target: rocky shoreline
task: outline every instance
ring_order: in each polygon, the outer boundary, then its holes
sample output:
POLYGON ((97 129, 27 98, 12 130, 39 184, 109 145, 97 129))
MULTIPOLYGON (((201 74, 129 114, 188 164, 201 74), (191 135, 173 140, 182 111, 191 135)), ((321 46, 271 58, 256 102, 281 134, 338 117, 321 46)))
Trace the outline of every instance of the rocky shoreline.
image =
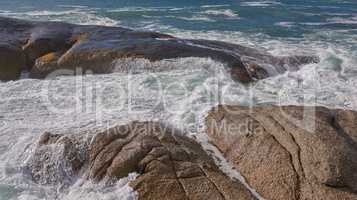
MULTIPOLYGON (((211 143, 219 149, 225 158, 233 164, 246 180, 248 184, 265 199, 322 199, 333 200, 337 199, 352 200, 357 198, 357 144, 356 125, 357 113, 352 111, 335 110, 319 107, 279 106, 267 106, 251 108, 238 106, 222 106, 211 109, 206 118, 206 131, 211 143), (307 130, 293 120, 303 120, 304 113, 312 111, 316 115, 309 115, 307 121, 314 123, 314 129, 307 130)), ((135 171, 139 176, 129 184, 138 194, 139 199, 258 199, 239 181, 231 178, 222 172, 210 155, 205 152, 199 143, 182 132, 156 122, 134 122, 116 127, 94 134, 59 135, 48 133, 42 135, 27 165, 27 172, 31 174, 34 181, 40 184, 62 184, 65 188, 74 183, 75 177, 94 182, 104 182, 109 185, 135 171)))
MULTIPOLYGON (((93 133, 66 134, 44 133, 33 146, 33 150, 22 171, 37 185, 55 185, 64 190, 74 185, 79 179, 96 184, 113 185, 120 179, 135 173, 139 176, 129 183, 140 199, 232 199, 314 200, 357 199, 357 113, 352 111, 314 107, 292 106, 259 106, 253 108, 240 106, 220 105, 209 111, 205 121, 205 129, 203 133, 209 140, 210 144, 219 150, 225 160, 232 164, 246 181, 236 179, 223 172, 212 152, 205 150, 202 144, 186 133, 159 122, 142 122, 136 121, 93 133)), ((306 64, 319 62, 319 57, 299 55, 288 57, 276 57, 262 50, 218 41, 181 39, 170 35, 153 32, 137 31, 119 27, 89 26, 71 24, 59 22, 36 22, 0 17, 0 81, 18 80, 22 72, 29 72, 31 78, 42 79, 62 75, 73 75, 74 71, 82 73, 89 71, 96 74, 111 73, 118 71, 116 63, 123 59, 145 59, 151 62, 169 59, 194 57, 207 58, 224 63, 233 80, 245 83, 277 75, 289 70, 293 71, 306 64)))
POLYGON ((68 70, 74 71, 79 68, 84 73, 89 70, 93 73, 112 73, 115 69, 115 60, 129 58, 133 59, 140 58, 155 61, 167 59, 191 57, 209 58, 226 64, 233 79, 242 82, 250 82, 258 79, 262 79, 282 73, 288 70, 298 70, 300 65, 319 62, 318 57, 298 55, 289 57, 276 57, 264 51, 250 48, 239 45, 216 41, 180 39, 170 35, 153 32, 137 31, 119 27, 90 26, 76 25, 59 22, 33 22, 15 19, 0 17, 0 59, 0 80, 6 81, 18 79, 22 71, 29 71, 31 78, 45 78, 49 76, 68 75, 68 70))
POLYGON ((141 174, 129 184, 138 194, 139 199, 166 199, 171 200, 194 199, 256 199, 239 181, 231 179, 220 170, 213 160, 202 148, 199 143, 188 137, 179 131, 155 122, 133 122, 128 124, 115 127, 93 135, 75 135, 69 136, 43 133, 27 166, 28 171, 36 183, 43 184, 59 184, 64 188, 74 184, 76 177, 97 183, 101 181, 106 184, 110 184, 121 178, 125 177, 134 172, 141 174))

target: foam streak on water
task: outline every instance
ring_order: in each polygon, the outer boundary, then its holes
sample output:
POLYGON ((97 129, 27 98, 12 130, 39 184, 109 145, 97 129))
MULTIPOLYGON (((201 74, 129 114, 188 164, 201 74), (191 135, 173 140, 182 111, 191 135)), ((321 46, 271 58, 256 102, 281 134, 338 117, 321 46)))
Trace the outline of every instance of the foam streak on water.
POLYGON ((84 7, 70 7, 66 6, 65 8, 71 8, 61 11, 42 10, 38 10, 23 12, 0 11, 0 16, 14 17, 24 19, 29 19, 43 21, 65 21, 71 23, 79 24, 84 25, 92 25, 113 26, 117 26, 120 22, 109 18, 104 16, 96 15, 96 9, 92 9, 84 7))

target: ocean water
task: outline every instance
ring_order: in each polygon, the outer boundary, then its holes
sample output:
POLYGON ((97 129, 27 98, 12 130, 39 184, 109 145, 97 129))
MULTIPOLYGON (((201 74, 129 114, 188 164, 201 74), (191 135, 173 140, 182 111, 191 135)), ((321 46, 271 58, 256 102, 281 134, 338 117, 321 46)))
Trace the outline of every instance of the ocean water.
MULTIPOLYGON (((136 195, 126 183, 137 175, 132 174, 114 186, 109 188, 88 183, 84 185, 77 184, 65 190, 61 190, 59 185, 49 186, 38 186, 23 172, 23 168, 39 136, 45 131, 68 134, 74 134, 87 130, 94 131, 101 128, 134 120, 154 120, 166 122, 200 138, 208 149, 213 147, 205 143, 206 139, 202 133, 203 124, 202 120, 208 110, 219 103, 246 105, 271 104, 320 105, 329 107, 357 110, 357 0, 324 0, 236 1, 216 0, 199 1, 195 0, 165 1, 120 0, 79 0, 75 1, 65 0, 0 0, 0 15, 24 19, 62 21, 80 24, 92 24, 108 26, 122 26, 140 30, 154 30, 185 38, 200 38, 225 41, 257 48, 277 56, 284 55, 309 54, 320 56, 321 63, 306 65, 296 72, 290 72, 247 85, 234 82, 223 68, 224 64, 209 59, 199 58, 171 59, 152 63, 145 60, 117 60, 118 69, 124 67, 144 70, 153 65, 159 70, 127 75, 119 71, 113 74, 60 77, 50 80, 40 80, 24 79, 0 84, 0 200, 17 199, 112 199, 135 199, 136 195)), ((223 168, 229 168, 229 163, 223 163, 223 168)))

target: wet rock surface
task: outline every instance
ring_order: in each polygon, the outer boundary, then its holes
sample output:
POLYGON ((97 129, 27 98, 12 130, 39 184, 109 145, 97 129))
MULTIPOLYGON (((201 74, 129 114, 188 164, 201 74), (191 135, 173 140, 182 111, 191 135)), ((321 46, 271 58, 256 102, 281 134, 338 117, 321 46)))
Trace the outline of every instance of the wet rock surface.
POLYGON ((242 82, 249 82, 257 79, 261 79, 281 73, 287 70, 297 70, 299 65, 318 62, 318 58, 311 56, 275 57, 265 52, 233 44, 215 41, 201 40, 184 40, 169 35, 152 32, 138 31, 117 27, 87 26, 75 25, 58 22, 31 22, 20 20, 0 17, 0 46, 2 50, 0 54, 0 80, 9 80, 18 78, 23 67, 27 65, 31 78, 46 78, 49 74, 53 76, 71 74, 67 71, 57 71, 60 69, 73 70, 80 68, 83 73, 88 70, 94 73, 110 73, 114 71, 116 60, 124 58, 143 58, 153 61, 175 58, 192 57, 210 58, 225 63, 233 78, 242 82), (47 59, 49 54, 54 55, 51 59, 47 59), (23 57, 23 59, 13 59, 16 57, 23 57))
POLYGON ((82 145, 78 143, 77 138, 69 136, 58 135, 49 133, 44 133, 39 140, 37 145, 33 154, 28 162, 27 170, 29 170, 33 180, 37 183, 42 184, 59 184, 63 186, 66 186, 73 183, 78 176, 79 171, 84 163, 85 159, 85 156, 81 155, 80 146, 82 145))
POLYGON ((67 136, 45 133, 40 139, 28 164, 33 180, 41 184, 73 184, 73 180, 68 177, 80 177, 89 181, 110 184, 121 178, 126 177, 130 173, 135 172, 141 174, 130 185, 138 194, 140 199, 236 199, 256 199, 249 191, 239 182, 222 173, 213 160, 202 148, 198 143, 178 131, 158 123, 148 122, 134 122, 112 128, 100 133, 89 135, 84 134, 67 136), (62 146, 65 151, 59 150, 62 146))
POLYGON ((234 106, 219 106, 211 110, 206 120, 207 132, 212 143, 216 145, 224 155, 226 159, 233 163, 251 186, 266 199, 325 199, 329 200, 342 199, 348 200, 357 199, 357 134, 356 130, 357 122, 357 113, 352 111, 338 110, 331 110, 320 107, 309 107, 287 106, 282 107, 272 106, 257 107, 250 109, 246 107, 234 106))

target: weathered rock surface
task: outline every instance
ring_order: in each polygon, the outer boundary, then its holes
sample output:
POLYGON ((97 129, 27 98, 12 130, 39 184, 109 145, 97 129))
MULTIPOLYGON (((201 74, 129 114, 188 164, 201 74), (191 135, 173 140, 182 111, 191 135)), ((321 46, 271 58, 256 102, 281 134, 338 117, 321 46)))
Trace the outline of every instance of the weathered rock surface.
POLYGON ((275 57, 265 52, 233 44, 215 41, 201 40, 184 40, 169 35, 152 32, 140 32, 118 27, 88 26, 75 25, 58 22, 30 22, 0 17, 0 47, 2 51, 0 55, 0 80, 18 79, 20 70, 25 64, 30 72, 30 76, 34 78, 44 78, 50 74, 55 75, 68 74, 68 71, 57 72, 61 69, 74 70, 79 68, 84 72, 88 70, 94 73, 108 73, 113 72, 116 60, 123 58, 143 58, 153 61, 175 58, 190 57, 208 57, 227 64, 233 78, 242 82, 248 82, 257 79, 261 79, 281 73, 287 70, 296 70, 300 65, 309 63, 318 62, 318 58, 311 56, 275 57), (24 57, 25 59, 13 59, 16 57, 24 57))
POLYGON ((219 106, 210 112, 206 119, 207 131, 211 141, 221 150, 227 160, 231 161, 254 189, 267 199, 286 200, 318 199, 331 200, 340 199, 349 200, 357 200, 357 113, 351 111, 335 110, 319 107, 309 107, 287 106, 283 107, 271 106, 258 107, 250 109, 246 107, 234 106, 219 106))
POLYGON ((69 136, 46 133, 42 136, 29 162, 28 167, 35 182, 43 184, 71 184, 70 177, 78 176, 96 182, 102 181, 109 184, 120 178, 128 176, 129 173, 136 172, 140 174, 130 185, 139 193, 139 199, 175 199, 179 200, 186 199, 243 199, 255 199, 247 189, 239 182, 228 177, 220 171, 212 159, 201 147, 197 142, 172 129, 157 123, 147 122, 134 122, 129 124, 116 127, 94 135, 69 136))

